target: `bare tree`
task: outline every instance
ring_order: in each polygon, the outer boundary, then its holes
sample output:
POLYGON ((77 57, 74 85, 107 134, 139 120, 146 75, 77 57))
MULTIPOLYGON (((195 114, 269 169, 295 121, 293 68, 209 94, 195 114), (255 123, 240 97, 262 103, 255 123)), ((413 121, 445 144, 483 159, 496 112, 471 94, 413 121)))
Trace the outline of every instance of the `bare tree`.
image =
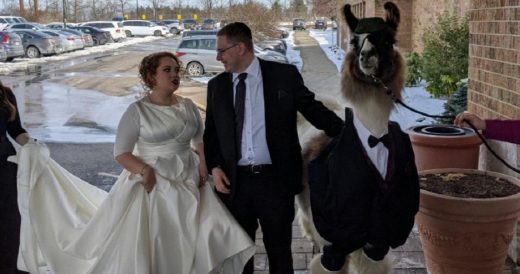
POLYGON ((313 12, 315 15, 322 16, 330 18, 336 16, 336 12, 337 2, 336 0, 313 0, 314 6, 314 8, 313 12))
POLYGON ((208 12, 207 13, 208 18, 212 18, 212 12, 214 5, 214 1, 212 0, 201 0, 203 10, 208 12))
POLYGON ((153 18, 153 19, 157 20, 157 9, 159 0, 150 0, 148 1, 152 4, 153 18))
POLYGON ((25 15, 25 11, 24 0, 19 0, 19 12, 21 16, 24 16, 25 15))
POLYGON ((121 14, 124 19, 125 17, 125 6, 129 5, 129 0, 118 0, 119 4, 121 8, 121 14))

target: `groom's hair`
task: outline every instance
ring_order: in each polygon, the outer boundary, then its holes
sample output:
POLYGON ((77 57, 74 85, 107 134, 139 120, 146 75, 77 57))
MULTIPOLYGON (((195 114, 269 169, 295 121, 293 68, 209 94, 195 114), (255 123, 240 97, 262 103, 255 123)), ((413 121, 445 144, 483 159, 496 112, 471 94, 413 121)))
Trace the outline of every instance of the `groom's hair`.
POLYGON ((252 51, 253 49, 253 42, 251 29, 243 22, 234 22, 229 24, 228 24, 222 28, 217 32, 217 36, 226 36, 228 40, 233 43, 237 43, 241 42, 244 43, 247 48, 252 51))

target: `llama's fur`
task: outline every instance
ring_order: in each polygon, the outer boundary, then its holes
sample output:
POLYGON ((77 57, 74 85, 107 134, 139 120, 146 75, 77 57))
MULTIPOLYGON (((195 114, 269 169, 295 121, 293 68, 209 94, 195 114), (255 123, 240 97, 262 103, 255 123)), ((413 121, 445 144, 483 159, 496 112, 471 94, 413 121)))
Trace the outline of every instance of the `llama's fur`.
MULTIPOLYGON (((386 3, 385 8, 387 12, 386 22, 390 30, 392 48, 387 56, 378 56, 385 60, 377 60, 377 66, 370 66, 377 78, 381 80, 384 86, 374 82, 370 76, 366 75, 361 62, 375 62, 374 59, 368 60, 361 60, 359 53, 361 49, 355 45, 345 58, 342 72, 341 87, 341 93, 351 106, 354 112, 367 129, 375 136, 379 136, 387 129, 390 113, 394 107, 394 103, 391 97, 386 93, 388 89, 394 92, 394 96, 400 99, 404 85, 405 65, 404 59, 398 51, 393 48, 394 38, 399 22, 399 11, 395 5, 386 3)), ((311 262, 311 274, 331 273, 344 274, 350 273, 369 274, 379 274, 390 273, 392 266, 390 253, 381 261, 376 262, 370 259, 359 249, 347 255, 346 263, 340 271, 334 272, 329 272, 323 269, 320 264, 321 254, 316 255, 311 262)), ((313 223, 310 205, 310 197, 307 171, 304 167, 304 191, 295 198, 298 208, 298 217, 304 233, 314 243, 316 247, 322 250, 323 246, 329 243, 320 236, 313 223)), ((303 153, 304 165, 306 168, 309 161, 315 158, 331 139, 321 132, 312 138, 306 137, 303 153)), ((351 12, 348 3, 344 9, 346 20, 352 32, 359 22, 351 12)), ((335 112, 342 112, 343 108, 337 110, 337 106, 332 106, 335 112)))

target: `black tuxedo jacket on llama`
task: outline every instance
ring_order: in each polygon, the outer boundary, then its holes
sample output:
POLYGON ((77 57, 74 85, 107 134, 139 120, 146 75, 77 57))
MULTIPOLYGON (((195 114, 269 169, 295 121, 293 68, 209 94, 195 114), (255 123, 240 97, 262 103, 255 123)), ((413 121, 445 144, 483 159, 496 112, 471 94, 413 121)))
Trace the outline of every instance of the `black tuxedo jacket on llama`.
POLYGON ((333 244, 340 247, 347 253, 351 252, 362 247, 368 243, 379 248, 396 247, 404 244, 414 224, 414 217, 418 210, 419 202, 419 181, 412 148, 408 135, 402 131, 397 123, 389 122, 389 133, 391 140, 386 179, 382 177, 368 157, 364 148, 360 141, 353 123, 352 111, 346 108, 345 124, 341 134, 334 139, 309 165, 309 179, 313 220, 320 235, 333 244))
MULTIPOLYGON (((263 81, 265 112, 265 123, 267 144, 274 169, 280 180, 292 194, 299 193, 302 189, 302 162, 301 149, 297 132, 297 112, 299 112, 314 126, 325 131, 328 136, 335 136, 339 134, 343 125, 343 121, 320 102, 315 100, 315 95, 305 87, 302 77, 295 66, 267 61, 259 59, 263 81)), ((225 72, 218 75, 209 81, 208 86, 204 141, 206 161, 209 170, 215 167, 220 166, 231 181, 231 194, 228 198, 232 199, 236 186, 236 166, 238 161, 236 149, 233 96, 232 73, 225 72)))

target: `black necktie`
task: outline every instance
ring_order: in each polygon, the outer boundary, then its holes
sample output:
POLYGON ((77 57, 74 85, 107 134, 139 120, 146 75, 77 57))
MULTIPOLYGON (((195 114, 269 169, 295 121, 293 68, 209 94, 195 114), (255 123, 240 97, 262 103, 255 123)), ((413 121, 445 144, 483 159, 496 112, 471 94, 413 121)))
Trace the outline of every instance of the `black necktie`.
POLYGON ((247 73, 241 73, 238 77, 239 81, 236 87, 234 109, 235 107, 235 126, 236 146, 238 159, 242 158, 241 157, 241 145, 243 125, 244 119, 245 101, 245 97, 246 87, 245 80, 247 77, 247 73))
POLYGON ((387 148, 389 148, 390 142, 390 137, 387 133, 380 138, 378 138, 372 135, 370 135, 368 139, 368 143, 371 148, 375 147, 379 142, 383 143, 383 145, 387 148))

